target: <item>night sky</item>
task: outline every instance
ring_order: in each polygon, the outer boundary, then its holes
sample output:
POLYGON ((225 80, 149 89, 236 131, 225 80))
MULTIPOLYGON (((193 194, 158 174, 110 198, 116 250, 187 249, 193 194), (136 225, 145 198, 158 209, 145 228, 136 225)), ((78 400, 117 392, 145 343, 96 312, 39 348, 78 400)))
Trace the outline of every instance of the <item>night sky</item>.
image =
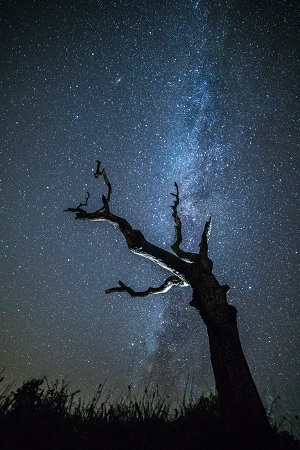
POLYGON ((205 326, 194 308, 190 308, 191 289, 175 287, 166 294, 134 299, 125 294, 104 294, 105 289, 116 286, 119 279, 138 291, 160 285, 170 274, 150 261, 133 254, 128 250, 120 232, 110 224, 75 221, 73 215, 63 211, 84 201, 87 189, 91 194, 90 210, 101 207, 101 194, 106 192, 106 185, 93 177, 97 159, 101 159, 113 186, 111 212, 124 217, 150 241, 169 250, 174 238, 171 193, 177 180, 181 194, 180 215, 183 223, 184 249, 197 252, 204 223, 211 215, 213 224, 208 253, 214 262, 214 272, 220 283, 230 285, 228 300, 237 307, 239 328, 244 351, 264 402, 281 395, 281 410, 287 413, 299 411, 300 364, 299 243, 300 102, 299 62, 300 44, 299 31, 300 5, 298 1, 275 0, 268 2, 221 0, 101 1, 7 0, 1 3, 1 44, 0 48, 1 82, 1 280, 0 363, 7 381, 15 380, 17 384, 32 377, 47 375, 50 380, 65 378, 84 395, 91 395, 103 381, 115 392, 121 392, 130 384, 141 390, 146 382, 158 383, 161 391, 180 398, 187 383, 196 391, 214 388, 205 326))

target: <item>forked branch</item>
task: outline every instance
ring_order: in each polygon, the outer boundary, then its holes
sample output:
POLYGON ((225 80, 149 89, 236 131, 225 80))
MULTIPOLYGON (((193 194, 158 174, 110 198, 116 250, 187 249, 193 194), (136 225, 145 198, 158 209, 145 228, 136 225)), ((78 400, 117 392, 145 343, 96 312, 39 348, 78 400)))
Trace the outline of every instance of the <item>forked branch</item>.
POLYGON ((199 255, 192 253, 183 251, 180 247, 182 240, 182 227, 181 220, 178 214, 178 206, 180 202, 178 185, 176 182, 174 183, 176 192, 170 194, 175 197, 174 203, 171 207, 173 211, 172 217, 174 218, 175 226, 174 225, 175 231, 175 240, 171 247, 175 254, 181 259, 191 263, 197 262, 199 259, 199 255))
MULTIPOLYGON (((96 159, 97 165, 96 170, 94 173, 94 177, 98 179, 99 177, 103 176, 105 183, 106 184, 108 188, 108 192, 107 196, 103 195, 102 196, 103 205, 97 212, 96 210, 97 213, 104 212, 109 212, 109 204, 111 196, 112 191, 112 187, 104 168, 100 170, 101 165, 101 161, 97 160, 96 159)), ((76 219, 88 219, 89 217, 89 213, 87 213, 85 209, 82 208, 82 206, 88 206, 88 200, 90 196, 89 192, 87 192, 87 196, 85 202, 86 203, 81 203, 75 208, 69 208, 63 211, 70 212, 76 212, 76 219)))
POLYGON ((69 208, 63 211, 70 212, 85 212, 84 208, 83 210, 82 207, 83 206, 88 206, 88 200, 90 196, 89 192, 87 190, 86 194, 87 194, 85 201, 85 203, 81 203, 75 208, 69 208))
POLYGON ((169 276, 166 280, 161 286, 157 287, 150 287, 145 291, 134 291, 131 287, 127 286, 121 281, 119 281, 119 286, 115 287, 105 290, 105 293, 108 294, 116 292, 127 292, 132 297, 144 297, 148 296, 152 294, 158 294, 167 292, 173 285, 186 286, 186 284, 179 277, 175 276, 169 276))

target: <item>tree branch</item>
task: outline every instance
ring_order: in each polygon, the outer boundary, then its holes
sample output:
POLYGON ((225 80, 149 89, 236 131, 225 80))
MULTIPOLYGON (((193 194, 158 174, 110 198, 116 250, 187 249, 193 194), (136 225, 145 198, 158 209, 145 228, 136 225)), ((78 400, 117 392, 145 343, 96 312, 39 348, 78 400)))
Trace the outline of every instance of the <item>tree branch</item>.
POLYGON ((208 221, 205 224, 200 244, 200 255, 207 256, 208 256, 208 241, 210 236, 211 228, 211 216, 208 221))
MULTIPOLYGON (((105 198, 107 202, 107 206, 109 204, 112 191, 112 187, 110 182, 107 176, 106 172, 104 168, 100 171, 101 161, 97 160, 96 159, 97 165, 97 167, 95 172, 94 175, 95 178, 99 178, 99 176, 103 176, 105 182, 108 188, 108 193, 106 197, 105 198)), ((105 208, 105 203, 104 206, 105 208)))
POLYGON ((173 285, 185 286, 185 284, 179 277, 175 276, 169 276, 166 280, 161 286, 157 287, 150 287, 145 291, 135 291, 131 288, 127 286, 121 281, 119 281, 119 287, 116 287, 105 290, 105 293, 108 294, 116 292, 127 292, 132 297, 145 297, 152 294, 158 294, 167 292, 173 285))
POLYGON ((174 203, 171 207, 173 211, 172 217, 174 218, 175 226, 175 240, 171 247, 175 254, 181 259, 185 261, 191 263, 196 263, 199 259, 199 255, 192 253, 183 251, 180 247, 182 240, 182 227, 181 220, 178 214, 178 210, 177 209, 180 201, 178 184, 175 182, 174 184, 176 189, 176 193, 171 193, 171 195, 175 197, 174 203))
POLYGON ((176 190, 176 193, 171 193, 171 195, 175 197, 174 203, 171 207, 173 210, 172 218, 173 216, 175 223, 175 241, 171 248, 173 249, 176 254, 176 250, 178 250, 180 245, 182 241, 181 220, 178 214, 177 208, 179 204, 180 201, 179 196, 179 190, 178 185, 175 181, 174 185, 176 190))
POLYGON ((109 210, 101 209, 91 213, 83 211, 76 212, 76 219, 81 219, 93 221, 105 221, 111 223, 119 228, 125 239, 129 249, 133 252, 139 255, 151 260, 161 266, 170 271, 181 279, 187 286, 189 283, 185 275, 188 271, 187 263, 171 253, 147 241, 141 231, 137 229, 133 229, 126 219, 113 214, 109 210))
POLYGON ((90 196, 89 192, 87 190, 87 194, 86 192, 87 196, 86 197, 85 203, 81 203, 75 208, 69 208, 63 211, 68 212, 85 212, 85 210, 80 207, 84 206, 88 206, 88 200, 90 196))
POLYGON ((111 185, 104 169, 100 170, 101 161, 97 160, 97 167, 94 176, 97 178, 102 175, 108 188, 108 192, 107 197, 102 195, 103 206, 99 209, 93 212, 87 212, 81 206, 87 206, 90 195, 88 192, 85 203, 80 203, 77 208, 69 208, 65 211, 76 213, 76 219, 95 221, 105 221, 111 223, 119 228, 125 239, 129 249, 133 252, 139 255, 149 259, 172 273, 181 280, 182 284, 186 286, 194 283, 194 280, 190 266, 191 264, 200 265, 203 269, 211 271, 212 267, 212 263, 207 256, 208 247, 207 242, 209 234, 211 221, 206 222, 200 245, 200 254, 185 252, 179 248, 182 242, 181 225, 181 221, 177 211, 179 203, 179 193, 178 186, 175 182, 176 193, 171 193, 175 197, 174 204, 172 207, 175 224, 175 242, 171 247, 175 254, 169 252, 147 241, 141 231, 133 228, 125 219, 112 213, 109 208, 109 204, 112 190, 111 185))
MULTIPOLYGON (((101 161, 97 160, 96 159, 97 165, 96 170, 94 173, 94 177, 98 179, 101 176, 103 176, 105 182, 108 188, 108 192, 107 196, 102 195, 103 206, 98 210, 97 211, 97 212, 101 212, 105 211, 109 212, 109 204, 112 191, 112 187, 104 168, 100 171, 101 161)), ((79 219, 86 219, 85 214, 89 214, 82 208, 80 207, 84 206, 88 206, 88 200, 90 196, 89 192, 87 192, 87 195, 85 203, 81 203, 75 208, 69 208, 63 211, 70 212, 83 213, 78 215, 76 213, 76 218, 79 219)))

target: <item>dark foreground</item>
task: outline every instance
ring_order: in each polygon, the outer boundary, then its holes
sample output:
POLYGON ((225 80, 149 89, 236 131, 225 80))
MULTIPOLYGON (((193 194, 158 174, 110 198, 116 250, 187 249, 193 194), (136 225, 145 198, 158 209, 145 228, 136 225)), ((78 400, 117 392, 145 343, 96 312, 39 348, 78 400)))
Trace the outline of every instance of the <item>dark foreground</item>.
MULTIPOLYGON (((165 399, 161 398, 157 392, 149 393, 146 389, 140 399, 133 398, 130 387, 126 395, 117 401, 111 401, 110 397, 103 400, 103 393, 101 387, 89 404, 76 400, 78 392, 69 393, 67 384, 55 382, 49 385, 45 379, 32 379, 14 392, 10 387, 3 388, 0 394, 0 450, 58 450, 81 449, 92 450, 96 449, 111 450, 127 449, 138 450, 158 449, 163 450, 242 450, 235 447, 234 438, 229 439, 224 432, 219 414, 217 400, 213 395, 203 396, 196 402, 184 401, 178 409, 172 409, 165 399)), ((275 426, 274 431, 278 444, 276 450, 300 450, 300 443, 292 435, 285 431, 279 432, 275 426)))

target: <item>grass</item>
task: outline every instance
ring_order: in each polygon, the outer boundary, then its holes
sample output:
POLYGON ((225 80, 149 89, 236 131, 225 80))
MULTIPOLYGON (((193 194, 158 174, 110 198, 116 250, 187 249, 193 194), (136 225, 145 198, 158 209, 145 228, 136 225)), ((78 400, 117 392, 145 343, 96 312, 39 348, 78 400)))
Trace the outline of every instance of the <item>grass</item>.
MULTIPOLYGON (((93 399, 88 403, 79 398, 79 391, 70 392, 68 384, 64 381, 51 383, 45 378, 28 380, 19 388, 14 391, 12 385, 3 386, 0 392, 0 448, 4 450, 58 450, 81 449, 92 450, 96 449, 111 450, 127 449, 146 450, 150 449, 175 450, 230 450, 234 448, 228 441, 224 433, 216 396, 212 394, 201 396, 198 400, 184 398, 180 406, 174 407, 168 400, 160 395, 157 389, 151 391, 146 388, 141 396, 134 395, 130 386, 125 394, 114 400, 109 395, 105 395, 101 384, 93 399)), ((278 450, 300 450, 300 444, 289 432, 280 430, 279 424, 274 424, 274 432, 278 438, 278 450)))

